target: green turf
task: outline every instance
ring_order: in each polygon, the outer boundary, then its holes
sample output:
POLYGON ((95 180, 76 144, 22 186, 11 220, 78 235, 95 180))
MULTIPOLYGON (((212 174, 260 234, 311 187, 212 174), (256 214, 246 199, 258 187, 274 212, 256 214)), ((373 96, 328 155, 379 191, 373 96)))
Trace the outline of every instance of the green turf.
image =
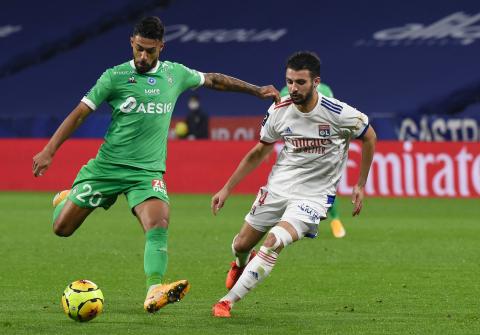
POLYGON ((224 280, 229 260, 231 239, 240 226, 253 198, 249 196, 235 196, 230 199, 220 216, 213 218, 209 212, 209 196, 173 195, 169 246, 170 258, 167 279, 188 278, 192 284, 192 290, 181 303, 168 306, 155 315, 147 315, 142 308, 144 296, 143 255, 143 233, 122 198, 108 212, 97 210, 71 238, 56 237, 51 230, 51 193, 0 193, 0 334, 345 334, 480 334, 480 206, 478 200, 430 199, 367 199, 361 218, 352 219, 348 214, 350 207, 347 198, 341 199, 341 214, 348 232, 346 238, 339 240, 332 238, 327 224, 322 225, 318 239, 302 241, 283 251, 270 278, 235 306, 232 320, 218 320, 210 316, 211 305, 225 293, 224 280), (106 301, 104 314, 88 324, 72 322, 63 313, 60 306, 61 293, 68 283, 81 278, 91 279, 102 288, 106 301))

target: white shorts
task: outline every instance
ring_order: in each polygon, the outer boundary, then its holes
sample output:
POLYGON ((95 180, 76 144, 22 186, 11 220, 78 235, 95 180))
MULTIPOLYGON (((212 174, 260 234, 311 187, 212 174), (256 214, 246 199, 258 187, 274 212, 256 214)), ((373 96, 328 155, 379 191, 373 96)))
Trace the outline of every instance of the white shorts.
POLYGON ((304 237, 315 237, 317 234, 319 222, 327 217, 327 212, 331 204, 323 204, 319 201, 310 199, 296 199, 283 197, 272 193, 265 187, 261 187, 259 191, 256 199, 249 213, 246 215, 245 220, 251 227, 260 232, 265 232, 282 220, 291 224, 295 228, 300 239, 304 237))

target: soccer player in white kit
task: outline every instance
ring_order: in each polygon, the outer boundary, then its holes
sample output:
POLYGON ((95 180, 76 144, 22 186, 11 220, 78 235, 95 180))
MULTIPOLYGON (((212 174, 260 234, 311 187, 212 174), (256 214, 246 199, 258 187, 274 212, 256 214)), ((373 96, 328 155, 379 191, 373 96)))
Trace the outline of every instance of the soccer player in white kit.
POLYGON ((222 189, 212 197, 212 211, 214 215, 221 209, 235 186, 247 175, 258 166, 273 149, 275 141, 282 140, 286 143, 269 175, 267 185, 261 188, 240 232, 235 237, 232 244, 232 250, 236 258, 227 276, 226 285, 230 291, 213 306, 212 312, 215 317, 229 317, 232 306, 269 275, 281 250, 288 245, 305 237, 316 237, 319 222, 327 217, 327 211, 334 201, 336 189, 347 160, 349 141, 357 138, 362 141, 362 155, 359 180, 353 189, 352 199, 353 209, 352 215, 358 215, 361 211, 365 185, 375 149, 376 136, 367 116, 349 105, 333 98, 328 98, 318 93, 316 88, 320 83, 320 59, 312 52, 298 52, 291 56, 287 62, 286 71, 286 81, 290 95, 270 107, 262 123, 259 142, 247 153, 222 189), (257 253, 252 249, 268 231, 268 235, 257 253))

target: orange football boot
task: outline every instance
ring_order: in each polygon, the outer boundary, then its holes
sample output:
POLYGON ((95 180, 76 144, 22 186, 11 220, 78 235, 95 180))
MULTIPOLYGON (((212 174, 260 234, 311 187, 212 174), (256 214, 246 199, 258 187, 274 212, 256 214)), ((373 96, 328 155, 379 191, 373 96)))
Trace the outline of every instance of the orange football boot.
MULTIPOLYGON (((226 281, 226 289, 231 290, 243 272, 244 268, 245 270, 245 266, 243 267, 238 267, 235 260, 231 262, 231 267, 227 274, 226 281)), ((255 257, 257 251, 253 250, 252 251, 247 264, 255 257)))
POLYGON ((223 318, 230 318, 231 316, 230 312, 231 308, 231 304, 229 301, 223 300, 225 301, 220 301, 213 306, 212 310, 212 314, 214 317, 223 318))
POLYGON ((187 280, 180 280, 175 282, 167 284, 162 284, 156 285, 150 289, 147 295, 146 299, 144 303, 144 308, 147 312, 152 313, 157 311, 168 304, 177 302, 181 300, 186 294, 190 290, 190 285, 187 280))

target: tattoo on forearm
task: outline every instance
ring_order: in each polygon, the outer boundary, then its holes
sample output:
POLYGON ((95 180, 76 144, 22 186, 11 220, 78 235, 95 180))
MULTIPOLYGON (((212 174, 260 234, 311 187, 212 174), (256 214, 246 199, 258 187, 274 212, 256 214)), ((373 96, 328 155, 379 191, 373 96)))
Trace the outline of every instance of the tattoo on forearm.
POLYGON ((232 77, 218 73, 209 73, 207 75, 209 80, 207 82, 207 87, 217 90, 226 91, 234 91, 255 94, 257 93, 259 88, 256 86, 233 77, 232 77))

